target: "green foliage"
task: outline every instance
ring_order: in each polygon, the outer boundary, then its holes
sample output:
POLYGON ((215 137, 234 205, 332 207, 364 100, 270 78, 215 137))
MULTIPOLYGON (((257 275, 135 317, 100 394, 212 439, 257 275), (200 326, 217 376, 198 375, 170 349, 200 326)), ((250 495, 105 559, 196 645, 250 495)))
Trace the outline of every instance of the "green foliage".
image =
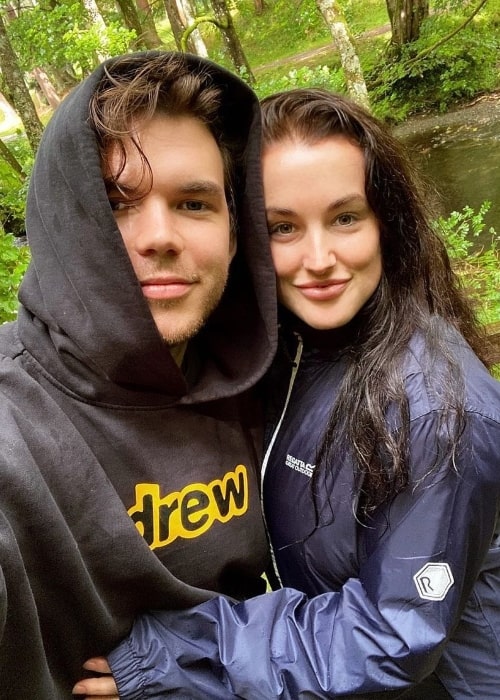
POLYGON ((17 291, 29 261, 29 250, 27 246, 18 246, 14 237, 9 234, 4 234, 0 233, 0 324, 15 319, 17 312, 17 291))
MULTIPOLYGON (((464 14, 442 13, 435 14, 423 23, 421 35, 418 40, 403 48, 398 60, 381 57, 378 64, 366 77, 375 112, 380 117, 394 122, 401 121, 413 113, 429 110, 445 111, 454 104, 482 92, 494 89, 498 84, 498 58, 500 47, 500 33, 496 24, 486 15, 480 14, 466 27, 449 40, 425 54, 429 49, 459 26, 464 20, 464 14)), ((466 11, 471 12, 471 7, 467 6, 466 11)))
POLYGON ((348 0, 340 0, 344 15, 349 27, 351 35, 355 37, 366 31, 384 26, 389 23, 387 7, 385 0, 348 0))
POLYGON ((95 57, 104 50, 107 55, 118 55, 126 52, 136 37, 135 31, 129 30, 117 22, 107 22, 104 38, 96 24, 89 27, 75 25, 65 32, 63 39, 64 45, 71 48, 66 53, 67 61, 78 65, 82 78, 93 69, 96 62, 95 57))
POLYGON ((237 3, 237 14, 233 17, 246 54, 251 65, 268 63, 287 55, 292 55, 311 47, 327 43, 330 36, 327 28, 313 0, 267 0, 265 10, 260 16, 256 16, 253 0, 242 0, 237 3))
POLYGON ((270 77, 259 79, 255 89, 260 99, 273 93, 287 90, 299 87, 320 87, 332 90, 338 92, 345 92, 345 84, 343 72, 339 69, 332 69, 325 65, 314 68, 303 67, 291 70, 283 75, 274 75, 270 77))
POLYGON ((113 55, 127 51, 136 36, 135 32, 124 29, 122 20, 113 21, 108 18, 104 38, 101 34, 97 26, 91 24, 82 3, 71 0, 63 0, 55 4, 42 3, 26 9, 8 25, 9 36, 23 68, 28 71, 37 66, 43 66, 46 71, 48 68, 66 70, 70 67, 77 79, 83 78, 98 62, 96 55, 102 51, 104 42, 107 54, 113 55))
POLYGON ((10 139, 7 143, 9 149, 22 166, 25 176, 24 181, 0 156, 0 235, 2 235, 1 221, 8 219, 17 223, 12 227, 18 235, 23 233, 21 225, 24 220, 24 213, 28 179, 33 163, 33 155, 25 136, 18 135, 16 138, 10 139))
POLYGON ((491 202, 484 202, 477 213, 468 205, 459 212, 454 211, 447 218, 441 217, 436 221, 436 227, 444 239, 454 267, 469 297, 473 302, 482 323, 489 323, 500 321, 500 237, 493 228, 488 229, 491 236, 491 246, 487 248, 477 247, 477 238, 485 229, 484 217, 491 206, 491 202))
POLYGON ((66 2, 62 2, 50 7, 44 2, 26 9, 8 24, 8 30, 10 38, 22 67, 27 71, 36 66, 43 66, 64 67, 67 61, 66 53, 68 49, 63 40, 64 34, 85 21, 85 11, 82 3, 76 2, 66 2))

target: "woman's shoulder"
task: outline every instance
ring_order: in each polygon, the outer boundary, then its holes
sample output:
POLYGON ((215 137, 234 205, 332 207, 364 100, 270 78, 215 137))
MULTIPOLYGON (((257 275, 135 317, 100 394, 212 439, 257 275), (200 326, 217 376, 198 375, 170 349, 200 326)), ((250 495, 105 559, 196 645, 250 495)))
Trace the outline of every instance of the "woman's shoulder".
POLYGON ((413 418, 426 412, 450 408, 450 400, 461 396, 465 411, 476 414, 500 423, 500 381, 496 380, 472 350, 463 336, 454 328, 443 321, 439 325, 440 342, 438 343, 420 331, 415 332, 410 342, 404 365, 404 377, 410 404, 410 412, 413 418))

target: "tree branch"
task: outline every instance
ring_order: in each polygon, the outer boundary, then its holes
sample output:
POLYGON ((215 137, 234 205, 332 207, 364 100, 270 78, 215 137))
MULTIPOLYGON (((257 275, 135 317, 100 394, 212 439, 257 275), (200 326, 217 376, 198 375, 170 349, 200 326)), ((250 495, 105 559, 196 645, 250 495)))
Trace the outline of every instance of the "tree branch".
POLYGON ((205 23, 210 23, 216 26, 219 30, 223 31, 227 29, 227 26, 217 20, 213 17, 207 16, 200 16, 195 19, 184 31, 181 38, 181 50, 185 53, 187 50, 187 43, 192 32, 196 30, 200 24, 205 23))

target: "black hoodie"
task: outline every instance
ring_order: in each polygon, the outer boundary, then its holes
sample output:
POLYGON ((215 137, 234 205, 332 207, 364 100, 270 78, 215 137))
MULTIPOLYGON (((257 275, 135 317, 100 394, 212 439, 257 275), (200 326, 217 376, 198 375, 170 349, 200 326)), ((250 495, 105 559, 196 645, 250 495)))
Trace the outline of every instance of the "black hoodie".
POLYGON ((260 573, 267 562, 267 545, 260 513, 257 476, 261 435, 260 411, 251 390, 270 364, 275 346, 275 283, 268 247, 260 176, 259 115, 257 99, 244 83, 216 65, 185 55, 192 67, 203 66, 225 90, 226 128, 248 144, 244 170, 240 175, 238 248, 221 304, 187 351, 197 356, 196 378, 188 385, 159 335, 116 226, 103 183, 96 140, 87 122, 89 99, 103 74, 102 66, 73 91, 56 112, 45 130, 30 184, 26 225, 33 258, 21 288, 18 321, 0 328, 0 432, 3 444, 0 469, 0 699, 5 700, 54 700, 68 698, 86 657, 108 652, 126 632, 137 612, 149 609, 186 607, 207 599, 217 591, 239 599, 261 591, 260 573))

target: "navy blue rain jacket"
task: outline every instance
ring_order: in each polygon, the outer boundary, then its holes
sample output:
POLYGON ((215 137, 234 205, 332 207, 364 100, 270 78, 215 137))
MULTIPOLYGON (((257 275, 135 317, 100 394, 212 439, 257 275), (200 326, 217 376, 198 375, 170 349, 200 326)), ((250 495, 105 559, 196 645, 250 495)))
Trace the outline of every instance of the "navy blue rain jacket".
POLYGON ((268 450, 263 490, 266 516, 278 572, 284 588, 237 604, 224 598, 213 599, 193 609, 177 613, 157 612, 138 618, 130 637, 108 657, 122 698, 248 699, 253 700, 331 698, 455 698, 500 699, 500 545, 497 526, 500 501, 500 383, 494 381, 461 338, 450 331, 450 347, 465 371, 466 425, 453 465, 448 462, 436 465, 436 456, 447 435, 441 420, 442 379, 439 367, 430 364, 422 338, 413 338, 404 368, 411 421, 411 483, 365 527, 357 520, 353 469, 347 454, 334 457, 331 471, 320 481, 317 528, 310 488, 316 453, 344 370, 344 358, 306 349, 293 370, 286 406, 268 450))

